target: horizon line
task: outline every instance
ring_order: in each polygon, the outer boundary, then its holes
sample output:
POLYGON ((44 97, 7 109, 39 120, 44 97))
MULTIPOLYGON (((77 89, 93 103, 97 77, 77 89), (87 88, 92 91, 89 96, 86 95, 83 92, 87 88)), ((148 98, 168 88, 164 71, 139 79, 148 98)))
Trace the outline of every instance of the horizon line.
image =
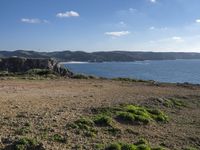
POLYGON ((83 52, 88 53, 103 52, 142 52, 146 53, 144 52, 149 53, 147 52, 152 53, 200 53, 200 52, 194 51, 161 51, 145 50, 99 50, 95 51, 85 50, 77 50, 73 49, 69 50, 42 50, 38 49, 40 50, 36 49, 37 50, 29 49, 18 49, 14 50, 0 50, 0 52, 9 52, 24 51, 34 52, 38 52, 42 53, 42 52, 46 53, 57 52, 64 52, 68 51, 73 52, 83 52))

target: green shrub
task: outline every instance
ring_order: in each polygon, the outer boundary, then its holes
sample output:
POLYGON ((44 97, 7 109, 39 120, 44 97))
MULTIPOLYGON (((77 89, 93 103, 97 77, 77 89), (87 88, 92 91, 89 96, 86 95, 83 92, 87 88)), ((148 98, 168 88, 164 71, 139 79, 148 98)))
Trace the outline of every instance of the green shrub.
POLYGON ((162 148, 151 148, 151 147, 148 142, 144 139, 140 139, 137 143, 133 144, 123 143, 114 143, 107 146, 106 146, 105 150, 165 150, 162 148))
POLYGON ((82 118, 74 122, 75 126, 80 129, 84 129, 88 130, 90 127, 94 126, 94 122, 90 119, 86 118, 82 118))
POLYGON ((55 73, 54 72, 48 69, 31 69, 27 71, 28 74, 33 75, 37 75, 42 76, 47 75, 55 73))
POLYGON ((142 144, 137 146, 137 150, 151 150, 151 149, 148 145, 142 144))
POLYGON ((118 143, 115 143, 108 145, 105 150, 121 150, 121 145, 118 143))
POLYGON ((18 129, 14 132, 19 135, 24 135, 30 132, 30 128, 28 127, 23 127, 18 129))
POLYGON ((137 150, 137 146, 133 145, 134 144, 130 144, 124 143, 126 144, 121 144, 121 150, 137 150))
POLYGON ((119 135, 120 135, 121 131, 120 129, 115 127, 110 127, 112 128, 108 128, 107 131, 114 136, 119 135))
POLYGON ((132 113, 126 112, 119 112, 117 115, 117 119, 121 122, 130 123, 134 123, 135 119, 135 117, 132 113))
POLYGON ((77 79, 88 79, 90 78, 86 75, 80 74, 76 74, 72 76, 72 78, 77 79))
POLYGON ((94 118, 94 123, 99 126, 112 126, 112 124, 113 122, 111 117, 109 116, 103 115, 99 115, 94 118))
POLYGON ((39 143, 34 139, 24 137, 24 138, 19 139, 19 140, 14 143, 14 149, 17 150, 25 150, 34 149, 38 149, 38 150, 42 149, 42 147, 40 143, 39 143))
POLYGON ((58 134, 54 134, 51 138, 51 140, 55 141, 56 142, 65 143, 66 141, 66 139, 62 136, 58 134))
POLYGON ((136 142, 135 145, 149 145, 148 141, 146 139, 142 138, 140 138, 139 141, 136 142))
POLYGON ((168 99, 164 99, 163 104, 164 106, 169 107, 176 107, 174 108, 186 107, 186 105, 182 100, 175 98, 170 98, 168 99))

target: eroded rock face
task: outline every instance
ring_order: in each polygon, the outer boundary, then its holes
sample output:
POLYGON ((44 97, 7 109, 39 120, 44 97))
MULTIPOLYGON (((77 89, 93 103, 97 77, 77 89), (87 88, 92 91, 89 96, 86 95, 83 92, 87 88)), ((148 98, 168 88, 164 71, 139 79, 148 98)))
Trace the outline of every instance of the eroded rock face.
POLYGON ((0 61, 0 70, 2 71, 15 72, 13 73, 18 72, 25 72, 31 69, 37 68, 40 69, 48 69, 53 70, 54 67, 56 63, 51 59, 31 59, 15 57, 11 57, 9 58, 2 58, 0 61))
POLYGON ((31 69, 46 69, 51 70, 62 76, 66 76, 70 77, 74 74, 67 69, 63 67, 58 63, 52 59, 34 59, 18 57, 11 57, 9 58, 4 58, 0 59, 0 71, 5 71, 15 73, 22 73, 26 72, 31 69))

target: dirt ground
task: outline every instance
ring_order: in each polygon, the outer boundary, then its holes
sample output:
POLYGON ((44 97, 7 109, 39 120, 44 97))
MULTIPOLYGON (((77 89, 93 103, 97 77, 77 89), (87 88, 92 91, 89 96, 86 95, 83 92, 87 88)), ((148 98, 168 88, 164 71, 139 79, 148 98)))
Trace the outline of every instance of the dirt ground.
POLYGON ((155 85, 148 83, 118 81, 90 79, 89 80, 67 79, 61 79, 57 80, 0 80, 0 150, 11 144, 13 140, 22 137, 34 138, 41 142, 44 148, 49 150, 80 149, 95 149, 93 145, 101 144, 105 144, 113 142, 120 141, 131 143, 142 137, 149 141, 151 145, 155 146, 159 145, 172 150, 181 150, 187 147, 193 147, 200 150, 200 87, 187 87, 172 85, 155 85), (88 137, 69 130, 66 125, 73 122, 83 116, 91 116, 91 109, 102 107, 112 107, 120 104, 131 104, 157 108, 166 113, 169 117, 169 121, 166 123, 157 123, 153 122, 147 125, 136 125, 116 124, 121 131, 119 135, 108 134, 103 128, 96 129, 99 131, 95 137, 88 137), (187 105, 183 107, 166 107, 159 102, 159 99, 164 99, 167 98, 177 98, 184 102, 187 105), (66 139, 66 142, 60 142, 53 140, 49 137, 56 134, 60 135, 66 139), (127 129, 131 129, 132 133, 126 133, 127 129))

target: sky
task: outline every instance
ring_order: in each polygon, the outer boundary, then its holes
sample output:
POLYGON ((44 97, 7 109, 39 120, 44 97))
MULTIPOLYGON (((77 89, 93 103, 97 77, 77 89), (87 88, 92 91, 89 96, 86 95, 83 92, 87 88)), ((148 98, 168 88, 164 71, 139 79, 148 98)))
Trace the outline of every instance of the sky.
POLYGON ((44 51, 81 50, 89 52, 96 51, 110 51, 114 50, 135 51, 142 51, 169 52, 173 51, 180 52, 200 52, 200 0, 0 0, 0 50, 20 50, 18 49, 29 50, 44 51))

